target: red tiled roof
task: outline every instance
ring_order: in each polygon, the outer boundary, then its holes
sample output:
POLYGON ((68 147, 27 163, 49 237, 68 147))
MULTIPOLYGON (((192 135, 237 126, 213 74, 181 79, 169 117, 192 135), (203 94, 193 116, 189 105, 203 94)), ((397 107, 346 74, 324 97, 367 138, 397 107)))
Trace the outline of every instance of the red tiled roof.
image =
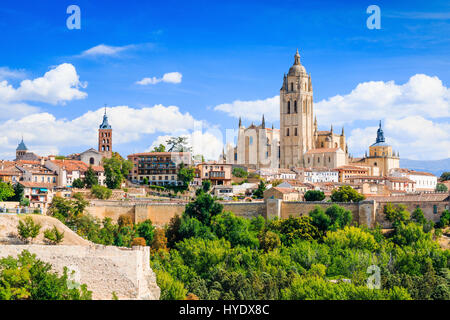
POLYGON ((52 188, 56 186, 56 184, 54 183, 50 183, 32 182, 18 182, 25 187, 36 188, 52 188))
POLYGON ((284 194, 291 193, 297 193, 297 191, 295 189, 289 188, 274 187, 272 188, 284 194))

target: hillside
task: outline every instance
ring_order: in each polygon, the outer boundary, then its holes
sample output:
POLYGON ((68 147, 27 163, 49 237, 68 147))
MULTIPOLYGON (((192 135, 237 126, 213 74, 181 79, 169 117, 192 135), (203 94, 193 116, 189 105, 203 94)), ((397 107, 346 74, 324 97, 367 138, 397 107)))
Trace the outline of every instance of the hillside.
POLYGON ((420 160, 400 159, 400 168, 406 168, 418 171, 424 171, 432 173, 439 177, 442 173, 446 171, 450 171, 450 158, 445 159, 437 160, 420 160))
MULTIPOLYGON (((92 244, 91 242, 82 238, 58 220, 52 217, 39 215, 30 214, 35 223, 41 224, 41 228, 40 233, 37 238, 33 240, 33 244, 44 244, 44 238, 43 234, 46 229, 50 229, 56 226, 58 230, 64 232, 64 238, 61 244, 64 245, 88 245, 92 244)), ((0 244, 22 244, 23 242, 18 238, 17 229, 19 219, 23 219, 24 215, 12 215, 0 214, 0 244)))

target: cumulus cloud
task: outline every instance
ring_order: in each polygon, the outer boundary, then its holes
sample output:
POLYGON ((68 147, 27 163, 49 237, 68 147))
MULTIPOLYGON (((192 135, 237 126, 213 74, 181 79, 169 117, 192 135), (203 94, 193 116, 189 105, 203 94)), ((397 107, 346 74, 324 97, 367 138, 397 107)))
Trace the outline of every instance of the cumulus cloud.
POLYGON ((171 72, 163 75, 163 77, 161 78, 152 77, 152 78, 147 77, 142 79, 142 80, 136 82, 136 84, 143 85, 156 84, 161 82, 177 84, 182 82, 182 74, 178 72, 171 72))
POLYGON ((24 78, 26 74, 24 70, 14 70, 7 67, 0 67, 0 80, 11 79, 17 79, 24 78))
POLYGON ((407 83, 399 85, 392 81, 385 82, 381 81, 371 81, 358 84, 356 88, 346 95, 339 95, 317 102, 314 107, 319 122, 340 124, 351 123, 359 120, 386 119, 397 119, 417 115, 428 118, 441 118, 450 116, 450 89, 446 87, 438 77, 433 77, 422 74, 416 74, 409 79, 407 83))
POLYGON ((111 46, 103 44, 100 44, 82 52, 80 56, 83 57, 107 56, 113 56, 119 54, 119 53, 134 47, 133 45, 121 46, 111 46))
MULTIPOLYGON (((204 132, 200 130, 196 130, 188 134, 184 134, 180 135, 187 138, 188 144, 192 149, 193 155, 203 155, 206 160, 217 160, 222 152, 223 144, 223 138, 221 133, 217 131, 212 130, 208 130, 204 132)), ((165 145, 167 147, 166 141, 173 136, 169 135, 163 135, 157 137, 152 144, 146 151, 151 151, 155 147, 161 144, 165 145)))
POLYGON ((279 120, 279 105, 280 99, 278 95, 274 97, 261 100, 246 101, 236 100, 232 103, 228 103, 217 105, 213 110, 225 112, 230 116, 236 118, 240 117, 245 120, 257 121, 261 120, 263 114, 267 120, 271 121, 275 121, 279 120))
MULTIPOLYGON (((32 151, 42 150, 46 152, 57 153, 61 147, 73 147, 76 152, 76 147, 97 146, 97 130, 105 109, 100 109, 93 111, 89 111, 77 118, 71 120, 65 119, 59 119, 49 113, 35 113, 16 120, 13 119, 0 123, 0 136, 6 139, 0 146, 0 154, 13 156, 19 138, 23 134, 25 142, 32 151)), ((188 113, 182 113, 177 106, 168 106, 157 105, 138 109, 125 106, 112 107, 107 109, 108 119, 114 130, 114 144, 120 144, 129 143, 140 139, 146 134, 160 133, 173 135, 186 134, 202 126, 203 122, 195 119, 188 113)))
POLYGON ((15 88, 6 80, 0 81, 0 104, 4 103, 15 102, 32 101, 43 102, 53 104, 63 104, 67 101, 78 99, 83 99, 87 97, 87 93, 80 91, 80 88, 85 88, 88 84, 80 82, 79 77, 75 68, 72 64, 64 63, 47 72, 41 77, 31 80, 27 79, 22 81, 19 87, 15 88))

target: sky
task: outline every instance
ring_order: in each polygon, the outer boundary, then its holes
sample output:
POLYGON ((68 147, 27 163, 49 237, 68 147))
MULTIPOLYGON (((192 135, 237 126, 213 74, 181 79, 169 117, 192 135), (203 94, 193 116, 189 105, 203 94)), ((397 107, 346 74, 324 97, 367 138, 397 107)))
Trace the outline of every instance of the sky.
POLYGON ((259 124, 264 113, 267 126, 279 127, 279 95, 284 73, 288 73, 298 47, 302 63, 311 75, 314 92, 314 109, 320 130, 329 130, 332 123, 336 131, 344 126, 350 154, 361 157, 375 139, 378 122, 382 121, 386 141, 404 158, 423 160, 450 158, 450 3, 446 1, 227 1, 123 1, 3 0, 0 9, 0 28, 2 36, 0 55, 0 159, 13 159, 22 135, 28 148, 39 155, 77 153, 97 145, 97 130, 102 120, 105 105, 113 131, 113 150, 125 156, 132 153, 148 151, 171 136, 186 135, 194 147, 194 153, 203 154, 208 159, 217 159, 226 141, 226 130, 236 130, 240 116, 244 125, 259 124), (371 4, 380 7, 381 29, 368 29, 366 22, 371 15, 365 11, 371 4), (66 11, 71 4, 80 7, 80 29, 69 29, 66 22, 73 14, 66 11))

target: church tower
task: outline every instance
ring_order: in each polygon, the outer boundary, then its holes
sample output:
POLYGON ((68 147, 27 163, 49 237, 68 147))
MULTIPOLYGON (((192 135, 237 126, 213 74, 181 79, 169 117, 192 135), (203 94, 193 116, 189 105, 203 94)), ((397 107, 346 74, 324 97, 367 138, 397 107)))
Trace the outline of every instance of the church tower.
POLYGON ((98 135, 98 151, 104 156, 102 157, 111 158, 112 154, 112 128, 111 126, 108 122, 108 118, 106 112, 106 106, 102 124, 99 126, 98 135))
POLYGON ((294 64, 284 76, 282 88, 280 90, 280 168, 301 167, 305 166, 303 156, 306 151, 315 148, 314 142, 315 126, 313 119, 313 93, 311 81, 311 76, 307 74, 305 68, 301 64, 298 49, 294 57, 294 64))
POLYGON ((16 149, 16 160, 20 160, 27 152, 28 150, 25 144, 24 145, 23 136, 22 139, 17 148, 16 149))

